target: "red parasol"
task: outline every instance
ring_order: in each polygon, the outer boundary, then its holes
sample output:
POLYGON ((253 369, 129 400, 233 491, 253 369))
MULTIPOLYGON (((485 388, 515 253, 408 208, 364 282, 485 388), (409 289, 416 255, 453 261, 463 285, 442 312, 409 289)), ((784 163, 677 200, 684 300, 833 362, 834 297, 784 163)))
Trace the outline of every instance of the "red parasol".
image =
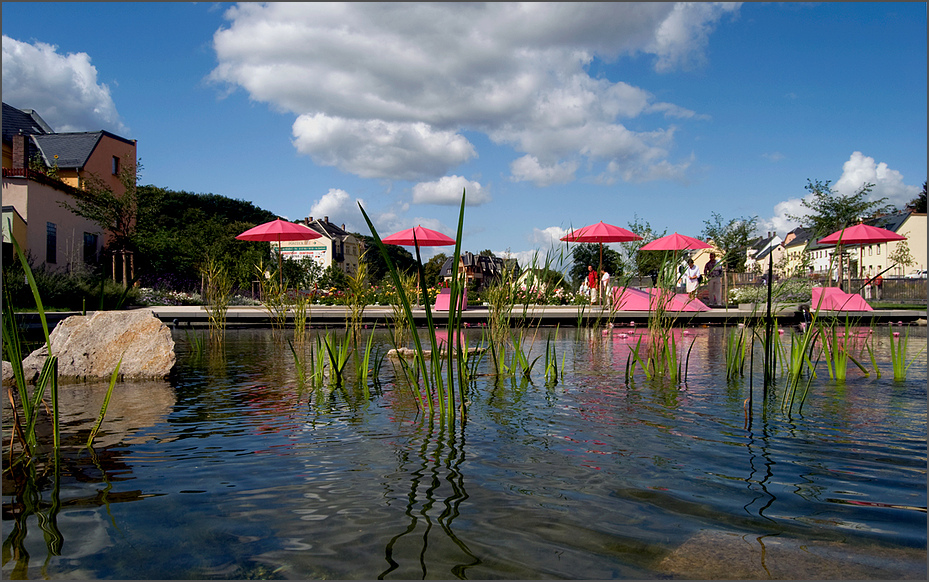
POLYGON ((283 220, 281 218, 254 227, 236 236, 237 240, 269 242, 279 242, 279 269, 280 279, 282 285, 282 272, 281 245, 282 241, 309 240, 320 238, 322 235, 307 226, 283 220))
MULTIPOLYGON (((848 245, 859 245, 859 270, 861 267, 861 257, 863 250, 863 245, 868 244, 877 244, 895 241, 906 240, 906 237, 889 230, 861 223, 835 232, 819 240, 819 244, 848 245)), ((842 267, 840 254, 840 285, 842 267)))
POLYGON ((684 235, 681 235, 675 232, 674 234, 661 237, 642 246, 639 250, 646 251, 692 250, 701 249, 712 248, 710 245, 698 239, 684 235))
POLYGON ((572 231, 559 240, 569 242, 592 243, 599 243, 599 273, 603 272, 603 243, 618 242, 628 242, 642 239, 642 237, 626 229, 600 221, 598 223, 586 226, 580 229, 572 231))
POLYGON ((419 226, 404 230, 393 234, 383 238, 382 242, 386 244, 405 246, 447 246, 456 244, 455 240, 437 231, 419 226))

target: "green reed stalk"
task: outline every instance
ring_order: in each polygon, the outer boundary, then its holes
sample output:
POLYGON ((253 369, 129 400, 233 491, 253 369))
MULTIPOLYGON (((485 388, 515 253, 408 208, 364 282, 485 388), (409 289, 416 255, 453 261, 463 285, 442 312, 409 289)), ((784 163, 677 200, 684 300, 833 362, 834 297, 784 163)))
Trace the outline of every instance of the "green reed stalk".
POLYGON ((342 387, 344 369, 351 351, 349 344, 350 340, 348 331, 341 342, 337 343, 330 340, 330 335, 327 333, 324 340, 326 351, 329 357, 330 371, 330 382, 334 383, 338 387, 342 387))
POLYGON ((287 341, 294 359, 296 374, 297 372, 298 383, 302 385, 306 380, 306 375, 303 363, 294 346, 293 342, 289 340, 287 341))
POLYGON ((232 288, 232 281, 225 267, 210 256, 201 270, 206 280, 206 308, 209 316, 210 336, 211 341, 223 342, 226 325, 226 319, 232 288))
POLYGON ((86 445, 87 448, 92 448, 93 441, 103 421, 109 405, 110 399, 119 376, 119 370, 121 366, 122 358, 120 358, 110 378, 110 382, 103 402, 101 410, 95 423, 88 437, 86 445))
POLYGON ((361 332, 363 313, 368 304, 369 298, 367 279, 367 264, 364 259, 364 252, 359 259, 357 269, 353 275, 348 276, 348 286, 350 292, 345 300, 348 307, 348 313, 349 317, 348 326, 352 333, 353 338, 357 339, 357 335, 361 332))
POLYGON ((908 343, 908 328, 904 334, 897 337, 900 339, 895 342, 893 329, 889 327, 890 331, 890 341, 893 375, 895 381, 905 381, 908 369, 922 353, 927 348, 924 344, 910 362, 906 364, 906 355, 908 343))
POLYGON ((309 296, 302 293, 298 289, 293 296, 290 306, 293 313, 294 331, 294 340, 301 345, 305 343, 307 326, 311 316, 310 311, 310 300, 309 296))
POLYGON ((12 389, 8 388, 8 394, 14 418, 14 433, 20 437, 26 455, 32 457, 38 444, 35 429, 43 396, 49 390, 51 402, 54 451, 58 451, 60 446, 58 395, 58 361, 53 352, 44 308, 34 276, 26 258, 15 237, 11 235, 11 240, 33 296, 42 328, 48 354, 32 394, 29 395, 23 365, 22 342, 15 318, 15 313, 10 299, 12 295, 6 289, 3 294, 4 309, 2 314, 3 328, 3 351, 13 369, 13 381, 18 393, 26 428, 22 427, 12 395, 12 389))
POLYGON ((260 285, 262 301, 271 318, 272 328, 273 332, 281 332, 286 324, 286 320, 289 308, 287 297, 287 288, 286 283, 281 282, 280 277, 274 277, 272 273, 266 273, 262 264, 255 265, 256 275, 260 285))

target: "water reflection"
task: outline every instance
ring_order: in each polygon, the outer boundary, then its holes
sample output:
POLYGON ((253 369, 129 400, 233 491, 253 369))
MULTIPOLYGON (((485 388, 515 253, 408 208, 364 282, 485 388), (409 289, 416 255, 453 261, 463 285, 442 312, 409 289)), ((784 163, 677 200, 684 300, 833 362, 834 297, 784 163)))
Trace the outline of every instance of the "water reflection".
POLYGON ((404 512, 409 522, 404 530, 391 538, 385 547, 385 557, 388 567, 377 578, 384 579, 390 576, 408 579, 414 567, 423 578, 444 576, 444 565, 437 568, 433 564, 454 560, 449 571, 458 579, 466 579, 468 569, 480 565, 481 561, 469 548, 466 542, 453 531, 452 524, 460 514, 460 504, 468 498, 464 476, 459 469, 465 458, 465 423, 438 422, 432 419, 423 419, 405 447, 397 450, 399 482, 405 481, 408 475, 410 488, 404 512), (453 559, 442 541, 452 541, 462 557, 453 559), (427 557, 430 541, 441 557, 437 561, 427 557), (437 538, 433 526, 438 525, 443 537, 437 538))

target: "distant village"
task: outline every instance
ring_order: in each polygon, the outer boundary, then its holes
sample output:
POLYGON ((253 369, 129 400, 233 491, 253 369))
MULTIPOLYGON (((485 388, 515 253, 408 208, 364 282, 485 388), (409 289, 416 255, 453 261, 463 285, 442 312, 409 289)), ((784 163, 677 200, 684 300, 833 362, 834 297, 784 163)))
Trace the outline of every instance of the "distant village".
MULTIPOLYGON (((35 110, 18 109, 3 102, 2 121, 2 179, 4 261, 11 255, 11 233, 36 261, 36 267, 70 271, 77 262, 95 260, 107 244, 109 233, 102 232, 99 225, 64 208, 61 203, 69 201, 94 178, 102 181, 116 192, 121 190, 120 171, 123 160, 136 160, 136 141, 104 131, 56 133, 35 110)), ((847 248, 849 276, 870 277, 880 274, 887 278, 925 277, 927 265, 927 226, 925 213, 902 211, 865 222, 907 237, 904 242, 884 242, 847 248), (892 264, 890 260, 902 244, 907 245, 912 265, 892 264)), ((798 227, 782 236, 775 232, 768 232, 751 241, 746 251, 746 272, 763 273, 771 261, 780 277, 807 269, 806 277, 823 278, 835 271, 834 246, 818 243, 809 229, 798 227)), ((281 242, 282 257, 294 259, 311 259, 322 267, 333 266, 350 275, 356 272, 365 249, 364 242, 328 217, 308 217, 298 221, 322 236, 314 240, 281 242)), ((511 268, 502 258, 465 253, 460 260, 461 269, 469 279, 478 282, 492 279, 505 268, 511 268)), ((721 251, 713 247, 696 251, 691 255, 701 272, 713 253, 720 257, 721 251)), ((113 273, 131 268, 130 258, 113 255, 113 273)), ((443 276, 451 278, 450 259, 443 269, 443 276)))

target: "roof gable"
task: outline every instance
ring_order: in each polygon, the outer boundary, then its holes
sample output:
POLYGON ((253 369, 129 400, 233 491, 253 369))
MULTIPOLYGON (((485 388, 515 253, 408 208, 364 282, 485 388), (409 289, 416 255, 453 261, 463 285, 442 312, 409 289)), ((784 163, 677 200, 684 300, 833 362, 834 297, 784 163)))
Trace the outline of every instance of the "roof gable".
POLYGON ((83 168, 87 162, 103 135, 102 131, 97 132, 75 133, 65 133, 45 135, 36 135, 32 138, 44 159, 45 164, 50 167, 57 166, 61 168, 83 168))
POLYGON ((53 133, 53 131, 43 119, 33 110, 22 110, 11 106, 6 103, 2 103, 2 138, 4 142, 11 142, 13 136, 21 133, 26 135, 43 134, 53 133))

